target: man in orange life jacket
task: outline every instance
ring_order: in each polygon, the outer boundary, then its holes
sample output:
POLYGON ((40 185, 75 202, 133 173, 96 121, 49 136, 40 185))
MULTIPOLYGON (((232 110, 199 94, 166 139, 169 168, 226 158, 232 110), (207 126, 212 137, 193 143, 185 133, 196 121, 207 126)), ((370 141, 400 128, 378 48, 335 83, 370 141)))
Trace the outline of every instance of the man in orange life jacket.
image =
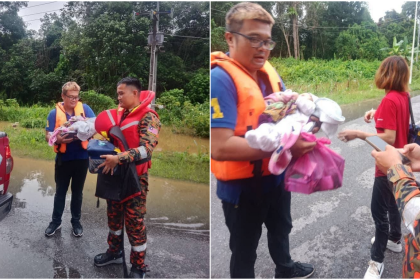
POLYGON ((107 210, 109 231, 108 238, 109 249, 104 253, 100 254, 95 257, 94 262, 96 266, 103 266, 114 263, 122 264, 122 240, 123 216, 124 214, 127 235, 132 247, 130 257, 131 266, 130 278, 144 278, 146 271, 145 259, 147 243, 146 228, 144 222, 144 216, 146 213, 146 197, 148 189, 148 169, 150 166, 152 153, 158 142, 158 135, 161 125, 157 113, 147 107, 140 106, 140 99, 141 85, 139 79, 127 77, 122 79, 117 85, 117 91, 119 103, 119 107, 116 123, 120 126, 129 147, 129 150, 122 152, 117 155, 106 155, 101 157, 106 159, 104 163, 98 166, 99 168, 104 167, 103 172, 112 174, 115 166, 118 164, 133 162, 139 163, 136 166, 140 181, 141 191, 132 195, 120 202, 107 200, 107 210))
MULTIPOLYGON (((64 210, 67 191, 71 180, 71 190, 72 196, 70 205, 72 218, 71 219, 73 235, 79 237, 83 235, 83 229, 80 222, 82 202, 82 194, 88 168, 87 141, 82 142, 79 140, 62 136, 59 133, 53 149, 57 153, 55 165, 55 170, 56 192, 54 198, 54 208, 51 222, 45 231, 45 236, 53 236, 57 230, 61 228, 62 216, 64 210)), ((78 101, 79 97, 80 87, 74 82, 69 82, 63 85, 61 95, 63 102, 57 103, 56 108, 50 112, 47 119, 46 134, 46 140, 49 141, 50 135, 55 129, 61 126, 73 116, 83 116, 89 118, 96 116, 89 106, 78 101)))
MULTIPOLYGON (((268 233, 268 245, 271 256, 276 266, 275 278, 308 278, 314 273, 314 266, 292 261, 289 251, 289 236, 292 226, 290 209, 291 199, 290 193, 284 190, 283 176, 272 175, 268 170, 268 161, 271 153, 251 148, 244 138, 246 131, 257 128, 259 115, 265 110, 264 96, 286 89, 276 70, 266 61, 275 44, 271 39, 271 31, 274 21, 271 15, 258 4, 244 2, 236 5, 230 9, 226 16, 226 29, 225 38, 229 47, 229 54, 217 52, 211 54, 211 159, 211 169, 217 180, 217 195, 221 199, 226 224, 230 233, 229 246, 231 250, 230 273, 231 278, 255 278, 254 266, 256 259, 256 251, 262 231, 262 223, 266 225, 268 233)), ((315 144, 299 139, 291 149, 293 156, 298 157, 312 150, 315 144)))

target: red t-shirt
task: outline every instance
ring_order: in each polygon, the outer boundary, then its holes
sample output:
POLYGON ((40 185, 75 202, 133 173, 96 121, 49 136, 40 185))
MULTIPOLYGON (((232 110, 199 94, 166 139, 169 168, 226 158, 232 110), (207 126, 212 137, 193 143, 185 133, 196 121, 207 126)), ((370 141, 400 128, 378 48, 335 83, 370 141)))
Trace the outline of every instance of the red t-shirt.
MULTIPOLYGON (((408 94, 405 92, 399 92, 392 90, 383 98, 380 104, 375 113, 374 119, 376 124, 375 127, 378 133, 383 133, 385 129, 392 130, 396 130, 396 137, 395 142, 393 146, 396 148, 403 148, 408 142, 409 120, 409 113, 408 94)), ((376 166, 375 177, 386 176, 376 166)))

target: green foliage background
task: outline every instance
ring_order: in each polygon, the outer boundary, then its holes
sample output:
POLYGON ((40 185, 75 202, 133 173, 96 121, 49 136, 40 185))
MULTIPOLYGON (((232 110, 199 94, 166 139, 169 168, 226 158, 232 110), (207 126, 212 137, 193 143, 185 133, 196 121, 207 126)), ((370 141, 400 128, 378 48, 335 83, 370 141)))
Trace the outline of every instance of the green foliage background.
MULTIPOLYGON (((310 2, 272 2, 256 2, 265 8, 276 19, 272 31, 272 38, 277 44, 271 53, 272 57, 286 58, 292 56, 294 47, 293 32, 293 17, 297 15, 297 21, 299 49, 299 59, 308 59, 315 58, 328 60, 339 58, 347 60, 361 59, 371 61, 384 59, 388 54, 380 49, 387 47, 392 47, 394 35, 398 41, 402 40, 406 37, 411 40, 413 35, 415 2, 406 2, 402 4, 402 10, 400 14, 393 10, 387 12, 376 24, 372 19, 368 9, 369 3, 361 1, 331 2, 314 1, 310 2)), ((225 21, 226 12, 238 2, 211 2, 212 16, 211 20, 212 32, 211 47, 212 51, 227 51, 227 46, 224 41, 225 21)))
MULTIPOLYGON (((148 33, 152 30, 150 16, 133 16, 133 11, 148 12, 156 9, 156 2, 67 2, 59 13, 46 13, 41 20, 42 24, 39 31, 28 30, 22 18, 18 16, 18 10, 29 5, 25 2, 0 2, 0 100, 13 99, 23 107, 36 104, 50 107, 61 98, 61 86, 68 81, 75 81, 81 86, 83 101, 91 106, 96 114, 104 109, 116 106, 116 84, 122 78, 128 76, 139 78, 144 89, 148 89, 149 63, 150 55, 146 49, 148 33)), ((163 93, 178 90, 182 91, 185 99, 191 102, 183 111, 192 113, 190 117, 198 115, 197 110, 203 110, 209 97, 208 59, 209 41, 209 2, 160 2, 160 11, 167 11, 174 7, 174 18, 161 14, 159 21, 159 31, 165 34, 164 52, 158 52, 157 87, 157 98, 163 93)), ((40 127, 40 121, 33 119, 26 120, 24 125, 28 127, 40 127)), ((198 127, 192 129, 201 135, 209 135, 202 131, 201 123, 197 123, 198 127)), ((163 123, 172 126, 171 118, 167 118, 163 123)))

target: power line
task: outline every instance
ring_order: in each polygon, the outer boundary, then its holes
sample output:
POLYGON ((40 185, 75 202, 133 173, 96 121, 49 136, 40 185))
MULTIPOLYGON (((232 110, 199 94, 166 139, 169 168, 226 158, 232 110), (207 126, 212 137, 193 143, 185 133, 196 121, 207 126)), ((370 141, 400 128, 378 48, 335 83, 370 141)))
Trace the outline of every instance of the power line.
POLYGON ((25 17, 33 15, 41 14, 46 13, 58 11, 62 10, 60 9, 56 9, 58 10, 54 10, 43 12, 31 14, 22 16, 20 17, 25 17))
POLYGON ((185 38, 200 39, 210 40, 208 39, 210 38, 202 37, 186 36, 175 35, 167 34, 163 34, 166 36, 178 37, 185 38))
POLYGON ((36 19, 25 21, 25 23, 39 20, 42 20, 44 18, 38 18, 40 19, 36 19))
POLYGON ((227 12, 226 10, 225 12, 214 8, 211 8, 211 10, 214 10, 221 13, 226 14, 227 12))
MULTIPOLYGON (((298 27, 300 27, 303 29, 311 30, 314 29, 345 29, 360 28, 358 27, 336 27, 332 26, 330 27, 312 26, 306 26, 306 29, 302 24, 298 24, 298 27)), ((392 20, 387 20, 383 19, 386 16, 382 17, 382 18, 383 20, 381 24, 387 23, 391 23, 397 21, 403 21, 408 19, 403 18, 399 18, 392 20)), ((213 8, 210 9, 225 14, 227 13, 227 11, 223 11, 213 8)), ((286 24, 290 24, 290 22, 282 22, 275 19, 276 23, 286 24)), ((377 25, 379 24, 379 22, 373 24, 377 25)), ((369 27, 367 26, 362 26, 365 27, 369 27)))
POLYGON ((21 8, 20 10, 22 10, 35 7, 39 6, 46 5, 57 2, 59 1, 53 1, 45 3, 32 6, 28 7, 21 8))

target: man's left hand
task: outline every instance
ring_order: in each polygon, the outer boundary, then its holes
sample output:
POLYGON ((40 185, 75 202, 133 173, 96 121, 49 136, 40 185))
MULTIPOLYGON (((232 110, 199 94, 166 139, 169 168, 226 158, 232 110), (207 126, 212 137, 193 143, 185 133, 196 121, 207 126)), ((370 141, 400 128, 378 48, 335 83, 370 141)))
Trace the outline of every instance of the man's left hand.
POLYGON ((316 145, 316 142, 309 142, 302 139, 302 136, 299 136, 298 140, 295 143, 290 149, 291 152, 293 157, 299 157, 313 150, 316 145))
POLYGON ((104 167, 102 173, 104 174, 108 174, 110 170, 111 171, 111 175, 113 175, 113 173, 115 166, 119 163, 119 159, 117 155, 102 155, 99 157, 104 158, 105 158, 105 162, 99 165, 98 168, 104 167))
POLYGON ((387 174, 388 169, 397 164, 402 164, 401 156, 397 149, 390 145, 387 145, 385 151, 378 152, 378 151, 374 150, 370 153, 375 158, 376 164, 381 171, 385 174, 387 174))

